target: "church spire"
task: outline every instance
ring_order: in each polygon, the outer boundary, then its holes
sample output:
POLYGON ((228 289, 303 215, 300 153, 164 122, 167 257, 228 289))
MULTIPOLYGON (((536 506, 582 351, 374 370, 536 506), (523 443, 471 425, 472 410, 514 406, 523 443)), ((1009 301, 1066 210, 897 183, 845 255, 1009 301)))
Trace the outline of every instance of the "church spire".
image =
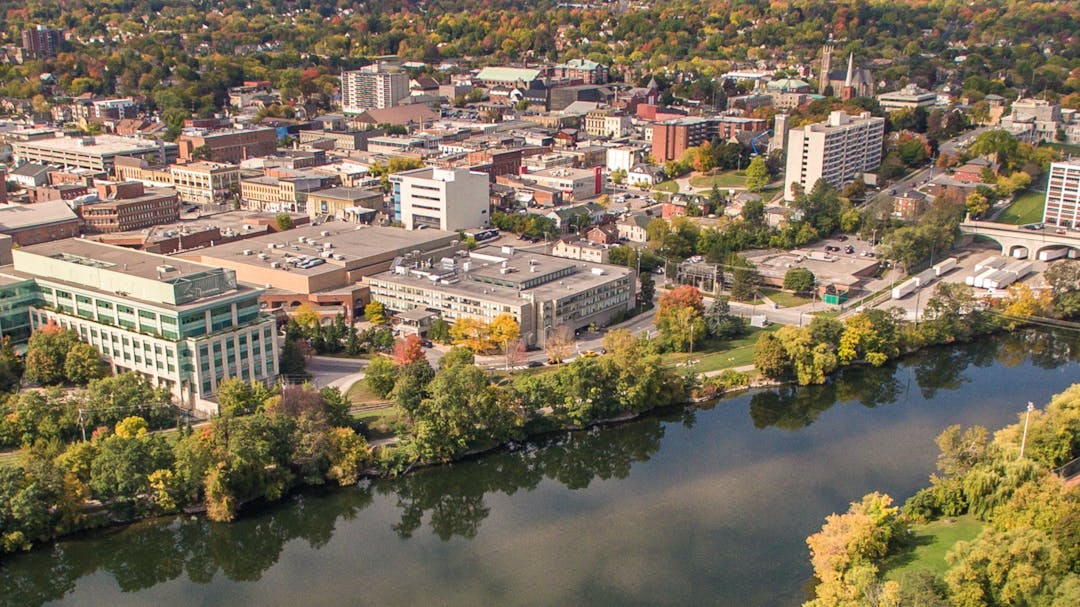
POLYGON ((850 53, 846 77, 845 82, 845 87, 851 87, 853 83, 853 78, 854 74, 853 67, 853 53, 850 53))

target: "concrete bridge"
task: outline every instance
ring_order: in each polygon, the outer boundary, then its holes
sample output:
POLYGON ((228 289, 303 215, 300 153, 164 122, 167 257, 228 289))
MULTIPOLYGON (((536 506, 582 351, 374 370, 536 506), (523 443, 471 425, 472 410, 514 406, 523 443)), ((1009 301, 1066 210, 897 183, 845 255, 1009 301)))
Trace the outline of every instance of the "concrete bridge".
POLYGON ((1072 249, 1069 256, 1080 256, 1080 232, 1073 230, 1066 230, 1052 226, 1047 226, 1040 229, 1030 229, 1015 225, 981 221, 973 221, 969 219, 960 224, 960 231, 965 234, 979 235, 995 240, 1001 247, 1002 255, 1012 257, 1037 259, 1040 253, 1047 250, 1072 249))

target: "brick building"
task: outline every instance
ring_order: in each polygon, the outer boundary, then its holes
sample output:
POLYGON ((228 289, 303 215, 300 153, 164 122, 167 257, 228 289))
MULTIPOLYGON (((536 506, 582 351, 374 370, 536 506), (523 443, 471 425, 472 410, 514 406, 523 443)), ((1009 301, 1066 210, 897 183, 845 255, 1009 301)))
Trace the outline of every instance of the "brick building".
POLYGON ((177 141, 180 159, 186 161, 196 160, 196 150, 206 147, 208 156, 200 159, 223 163, 238 163, 248 158, 272 155, 276 151, 278 143, 276 130, 269 128, 253 128, 212 132, 204 131, 195 131, 182 134, 177 141))
POLYGON ((137 229, 174 221, 179 217, 178 197, 174 190, 154 188, 147 188, 140 182, 102 182, 95 186, 101 202, 83 205, 76 208, 88 232, 110 233, 137 229))

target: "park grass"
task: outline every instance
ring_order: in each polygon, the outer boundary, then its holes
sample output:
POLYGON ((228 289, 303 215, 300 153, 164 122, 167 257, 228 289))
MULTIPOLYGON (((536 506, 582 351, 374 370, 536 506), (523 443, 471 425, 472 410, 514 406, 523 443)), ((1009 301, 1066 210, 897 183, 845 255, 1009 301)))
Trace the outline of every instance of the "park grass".
POLYGON ((780 290, 768 289, 761 292, 772 301, 783 308, 797 307, 814 301, 814 298, 800 295, 780 290))
POLYGON ((1048 143, 1043 143, 1038 147, 1046 147, 1071 154, 1080 154, 1080 145, 1075 145, 1060 143, 1054 143, 1046 142, 1048 143))
POLYGON ((679 184, 674 180, 668 180, 659 183, 653 186, 653 190, 675 194, 679 192, 679 184))
MULTIPOLYGON (((773 324, 766 328, 750 328, 746 335, 738 339, 730 341, 718 341, 710 340, 705 343, 701 352, 695 350, 692 358, 695 362, 694 370, 700 373, 744 366, 752 364, 754 350, 760 333, 778 330, 783 325, 773 324)), ((665 366, 672 366, 685 365, 688 358, 688 353, 668 353, 661 356, 665 366)))
POLYGON ((0 452, 0 467, 6 467, 13 466, 19 463, 20 459, 20 451, 16 450, 10 451, 0 452))
POLYGON ((975 538, 985 525, 970 515, 941 519, 926 524, 912 526, 910 535, 911 547, 887 558, 881 565, 887 580, 901 580, 905 577, 923 569, 929 570, 936 575, 943 575, 949 567, 944 557, 958 541, 968 541, 975 538))
POLYGON ((745 188, 745 171, 728 170, 714 175, 696 175, 690 178, 690 183, 694 188, 711 189, 714 185, 719 188, 745 188))
POLYGON ((346 392, 346 396, 353 405, 359 405, 382 402, 385 402, 385 399, 379 398, 370 388, 365 380, 360 380, 353 383, 346 392))
POLYGON ((1046 193, 1031 190, 1027 190, 1018 196, 1012 204, 1008 207, 996 218, 996 222, 1018 225, 1037 223, 1042 221, 1046 193))

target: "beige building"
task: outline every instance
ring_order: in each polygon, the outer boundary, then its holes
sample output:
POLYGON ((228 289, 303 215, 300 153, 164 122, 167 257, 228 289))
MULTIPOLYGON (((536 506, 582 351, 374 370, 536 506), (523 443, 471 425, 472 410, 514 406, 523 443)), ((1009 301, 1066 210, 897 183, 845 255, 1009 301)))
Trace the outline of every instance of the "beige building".
POLYGON ((433 230, 410 231, 399 228, 369 226, 332 221, 318 226, 311 225, 182 253, 180 257, 234 271, 240 281, 268 286, 261 299, 269 309, 291 312, 304 301, 314 304, 327 318, 342 313, 347 319, 359 314, 367 299, 366 288, 358 283, 363 277, 387 270, 395 258, 417 252, 425 258, 437 260, 463 248, 456 233, 433 230))
POLYGON ((1080 227, 1080 161, 1054 162, 1050 166, 1043 220, 1044 224, 1076 229, 1080 227))
POLYGON ((592 169, 578 169, 567 167, 558 168, 548 169, 524 175, 523 179, 530 181, 539 185, 561 191, 568 200, 578 201, 601 195, 603 183, 602 171, 600 167, 592 169))
POLYGON ((409 75, 402 71, 393 71, 376 64, 358 70, 345 72, 341 75, 342 108, 345 113, 357 114, 372 108, 379 109, 393 107, 401 100, 409 96, 409 75))
POLYGON ((188 204, 209 205, 223 202, 239 190, 240 172, 236 165, 203 161, 165 166, 152 166, 144 159, 120 157, 116 159, 114 173, 120 181, 138 181, 149 187, 170 187, 176 190, 181 202, 188 204))
POLYGON ((307 196, 310 192, 318 190, 322 184, 322 179, 301 177, 283 178, 261 176, 240 179, 240 196, 247 209, 269 212, 304 212, 306 208, 307 196))
POLYGON ((583 262, 534 253, 519 253, 506 246, 501 251, 490 247, 428 265, 422 258, 410 256, 396 261, 389 271, 364 278, 371 291, 371 298, 382 303, 393 312, 413 313, 426 311, 452 322, 462 318, 472 318, 487 322, 502 314, 511 314, 519 324, 522 338, 527 345, 543 347, 548 337, 562 326, 574 330, 594 324, 602 326, 632 309, 635 303, 636 278, 632 269, 622 267, 583 262))
POLYGON ((631 117, 609 109, 590 111, 585 115, 585 130, 590 136, 598 138, 621 138, 627 136, 631 129, 631 117))
POLYGON ((81 168, 100 171, 112 172, 117 157, 154 158, 160 163, 171 162, 177 158, 178 146, 173 143, 157 143, 141 139, 108 135, 44 138, 25 141, 11 141, 13 157, 20 161, 59 165, 70 168, 81 168))
POLYGON ((786 200, 794 200, 795 194, 792 186, 797 184, 806 191, 811 190, 818 180, 823 179, 835 188, 841 188, 863 174, 877 168, 881 164, 885 119, 880 117, 872 117, 867 111, 857 116, 851 116, 842 111, 833 111, 825 122, 812 124, 790 131, 788 135, 785 188, 784 193, 786 200))
POLYGON ((314 191, 308 194, 307 205, 308 213, 312 220, 322 216, 327 216, 348 221, 357 221, 369 211, 373 213, 383 211, 383 194, 380 190, 342 187, 338 187, 314 191))
POLYGON ((556 257, 571 259, 595 263, 606 264, 608 261, 609 250, 608 246, 592 242, 584 239, 575 240, 559 239, 553 247, 551 254, 556 257))

